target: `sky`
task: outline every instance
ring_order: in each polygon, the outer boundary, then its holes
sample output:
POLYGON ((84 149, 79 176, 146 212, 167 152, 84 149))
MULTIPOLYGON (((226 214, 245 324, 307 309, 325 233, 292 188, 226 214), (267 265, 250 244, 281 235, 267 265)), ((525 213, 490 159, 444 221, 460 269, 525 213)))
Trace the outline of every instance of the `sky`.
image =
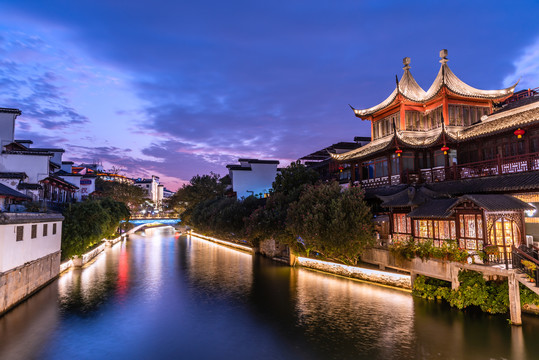
POLYGON ((123 174, 135 177, 158 176, 168 189, 175 190, 196 174, 227 173, 226 164, 237 163, 238 158, 278 159, 283 167, 303 156, 340 141, 353 141, 354 136, 370 136, 370 124, 355 117, 349 106, 368 108, 384 100, 395 88, 395 75, 402 76, 402 58, 411 57, 411 72, 422 87, 428 89, 439 69, 439 50, 448 49, 449 66, 455 74, 468 84, 481 89, 500 89, 520 80, 518 89, 539 87, 539 31, 535 25, 539 10, 538 1, 343 1, 291 0, 257 1, 109 0, 45 1, 1 0, 0 5, 0 107, 19 108, 23 114, 17 118, 16 139, 32 139, 35 147, 60 147, 65 149, 64 159, 77 163, 102 162, 105 168, 119 168, 123 174))

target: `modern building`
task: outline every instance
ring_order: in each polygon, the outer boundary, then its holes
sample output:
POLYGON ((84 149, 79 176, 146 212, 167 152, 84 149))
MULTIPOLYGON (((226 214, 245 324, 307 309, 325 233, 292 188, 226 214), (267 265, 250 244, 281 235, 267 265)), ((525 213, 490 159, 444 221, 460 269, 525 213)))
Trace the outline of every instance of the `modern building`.
POLYGON ((153 203, 156 209, 161 209, 162 203, 164 192, 163 193, 164 186, 159 184, 159 177, 154 175, 150 178, 139 178, 135 180, 134 185, 139 187, 145 190, 147 198, 153 203))
POLYGON ((273 183, 277 174, 279 161, 275 160, 243 159, 239 159, 239 165, 227 165, 232 184, 232 190, 236 195, 238 199, 246 198, 250 196, 254 196, 260 198, 268 196, 273 183))
POLYGON ((471 251, 482 251, 486 245, 498 246, 497 261, 508 263, 511 259, 511 247, 527 243, 526 235, 532 236, 535 241, 539 241, 539 231, 525 228, 528 223, 539 223, 532 203, 539 201, 539 98, 529 91, 523 99, 511 100, 516 85, 500 90, 479 90, 463 82, 448 67, 447 50, 440 51, 440 69, 430 88, 426 92, 417 84, 410 71, 410 58, 404 58, 404 73, 390 96, 379 104, 367 109, 354 109, 355 116, 371 123, 372 141, 363 147, 339 154, 332 154, 332 158, 351 168, 351 182, 366 188, 366 197, 378 205, 378 213, 389 215, 389 235, 395 238, 411 237, 415 239, 456 240, 461 248, 471 251))

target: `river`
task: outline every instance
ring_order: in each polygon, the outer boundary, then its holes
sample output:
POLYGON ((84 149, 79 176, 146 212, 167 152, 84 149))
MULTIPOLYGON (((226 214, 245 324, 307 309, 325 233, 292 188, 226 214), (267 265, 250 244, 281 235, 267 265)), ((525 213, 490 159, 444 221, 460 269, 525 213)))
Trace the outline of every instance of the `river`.
POLYGON ((491 316, 472 311, 460 312, 444 304, 415 298, 403 291, 346 279, 299 268, 291 268, 261 257, 234 250, 194 237, 176 239, 169 234, 158 234, 150 238, 136 236, 109 249, 88 266, 65 274, 0 319, 0 359, 320 359, 539 359, 539 318, 524 315, 522 328, 509 326, 506 316, 491 316))

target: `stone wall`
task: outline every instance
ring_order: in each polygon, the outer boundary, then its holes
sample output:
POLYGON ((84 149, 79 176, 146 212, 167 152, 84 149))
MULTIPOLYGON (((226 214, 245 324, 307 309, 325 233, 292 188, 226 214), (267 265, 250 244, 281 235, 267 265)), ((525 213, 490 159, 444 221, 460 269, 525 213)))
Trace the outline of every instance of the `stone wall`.
POLYGON ((270 258, 281 257, 288 257, 288 247, 278 242, 273 239, 267 239, 260 242, 258 252, 261 254, 270 258))
POLYGON ((0 314, 2 314, 41 288, 54 278, 58 276, 60 267, 60 251, 48 255, 15 268, 0 274, 0 314))
POLYGON ((343 276, 382 284, 407 289, 411 289, 411 279, 410 275, 399 274, 351 266, 301 257, 297 257, 297 264, 305 267, 343 276))
POLYGON ((451 281, 455 275, 455 263, 433 259, 423 261, 419 258, 415 258, 412 260, 407 260, 401 259, 393 255, 389 250, 376 248, 371 248, 365 250, 361 256, 361 260, 366 263, 377 265, 382 269, 386 267, 409 272, 413 274, 419 274, 447 281, 451 281))

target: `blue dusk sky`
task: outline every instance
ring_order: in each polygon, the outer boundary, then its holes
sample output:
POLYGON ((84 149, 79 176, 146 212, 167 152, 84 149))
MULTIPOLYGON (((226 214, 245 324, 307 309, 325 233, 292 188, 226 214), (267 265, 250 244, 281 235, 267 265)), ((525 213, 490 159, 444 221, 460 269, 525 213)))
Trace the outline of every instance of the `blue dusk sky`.
POLYGON ((455 74, 472 86, 483 89, 500 89, 521 78, 518 89, 539 87, 539 31, 536 26, 539 9, 537 1, 335 1, 297 0, 253 1, 109 0, 45 1, 3 0, 0 6, 0 107, 19 108, 23 113, 17 120, 16 139, 33 139, 35 146, 52 146, 65 148, 64 160, 79 162, 101 161, 106 168, 121 168, 126 175, 141 177, 157 174, 168 188, 174 190, 197 173, 226 173, 225 165, 243 157, 281 160, 282 165, 336 142, 353 140, 353 136, 370 136, 370 124, 355 117, 347 104, 360 108, 370 107, 384 100, 395 87, 395 75, 402 76, 402 57, 411 57, 411 71, 420 85, 427 90, 439 70, 439 49, 448 49, 449 65, 455 74))

